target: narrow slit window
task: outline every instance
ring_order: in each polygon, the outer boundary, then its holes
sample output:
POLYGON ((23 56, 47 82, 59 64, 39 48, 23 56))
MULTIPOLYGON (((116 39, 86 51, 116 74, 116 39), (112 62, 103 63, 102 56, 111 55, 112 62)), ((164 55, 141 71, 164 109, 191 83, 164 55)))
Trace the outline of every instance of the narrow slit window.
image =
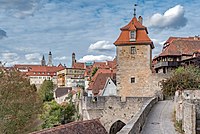
POLYGON ((132 77, 131 79, 131 83, 135 83, 135 77, 132 77))

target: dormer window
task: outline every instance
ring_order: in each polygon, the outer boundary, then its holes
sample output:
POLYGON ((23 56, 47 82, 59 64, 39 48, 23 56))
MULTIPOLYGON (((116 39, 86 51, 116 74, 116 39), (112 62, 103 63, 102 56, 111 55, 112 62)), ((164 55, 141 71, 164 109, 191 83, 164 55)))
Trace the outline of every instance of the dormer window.
POLYGON ((130 41, 136 41, 136 31, 130 31, 130 41))

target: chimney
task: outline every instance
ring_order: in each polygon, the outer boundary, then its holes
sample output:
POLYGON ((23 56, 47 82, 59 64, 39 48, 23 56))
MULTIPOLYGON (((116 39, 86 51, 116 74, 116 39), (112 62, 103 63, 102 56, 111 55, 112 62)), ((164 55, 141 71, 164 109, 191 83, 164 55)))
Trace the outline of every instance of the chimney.
POLYGON ((140 15, 138 18, 138 21, 142 24, 143 23, 143 19, 140 15))
POLYGON ((194 35, 194 40, 199 40, 200 39, 199 35, 195 36, 194 35))

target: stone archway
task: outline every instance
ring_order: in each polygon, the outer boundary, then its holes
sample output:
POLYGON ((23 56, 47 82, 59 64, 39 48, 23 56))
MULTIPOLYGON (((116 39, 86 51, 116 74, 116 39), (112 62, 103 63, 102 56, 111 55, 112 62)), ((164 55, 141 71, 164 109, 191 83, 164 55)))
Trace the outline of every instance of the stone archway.
POLYGON ((118 120, 112 124, 110 129, 109 134, 115 134, 121 130, 126 124, 120 120, 118 120))

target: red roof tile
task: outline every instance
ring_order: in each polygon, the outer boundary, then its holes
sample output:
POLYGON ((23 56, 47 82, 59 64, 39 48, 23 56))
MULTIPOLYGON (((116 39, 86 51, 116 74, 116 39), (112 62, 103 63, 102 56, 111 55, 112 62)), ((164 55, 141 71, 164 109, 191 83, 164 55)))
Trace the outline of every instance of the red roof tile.
POLYGON ((153 43, 150 39, 147 34, 148 34, 147 28, 140 23, 135 16, 128 24, 128 25, 125 26, 120 29, 121 31, 121 33, 117 40, 113 43, 116 45, 126 45, 143 44, 150 44, 153 49, 154 47, 153 43), (130 41, 130 31, 133 31, 131 30, 136 30, 136 41, 130 41))
POLYGON ((104 88, 107 78, 109 77, 113 79, 117 79, 115 78, 116 76, 116 70, 104 69, 98 69, 94 76, 93 76, 88 88, 88 90, 92 90, 93 94, 98 94, 100 90, 102 90, 104 88))
POLYGON ((84 63, 76 62, 75 62, 72 67, 73 68, 85 69, 85 64, 84 63))
POLYGON ((39 131, 31 133, 32 134, 109 134, 106 131, 106 130, 100 122, 99 119, 92 119, 94 120, 89 120, 73 122, 63 125, 62 125, 48 129, 46 129, 39 131))
POLYGON ((24 69, 28 69, 28 72, 26 72, 27 77, 28 76, 48 76, 46 75, 51 76, 56 76, 56 72, 65 68, 62 66, 57 67, 55 66, 48 66, 34 65, 30 65, 16 64, 18 65, 14 65, 14 68, 18 69, 16 70, 24 69))
POLYGON ((167 43, 169 43, 163 50, 159 56, 177 56, 186 55, 190 55, 192 56, 194 52, 200 49, 200 40, 197 39, 197 40, 191 37, 187 38, 170 37, 166 42, 167 43))

